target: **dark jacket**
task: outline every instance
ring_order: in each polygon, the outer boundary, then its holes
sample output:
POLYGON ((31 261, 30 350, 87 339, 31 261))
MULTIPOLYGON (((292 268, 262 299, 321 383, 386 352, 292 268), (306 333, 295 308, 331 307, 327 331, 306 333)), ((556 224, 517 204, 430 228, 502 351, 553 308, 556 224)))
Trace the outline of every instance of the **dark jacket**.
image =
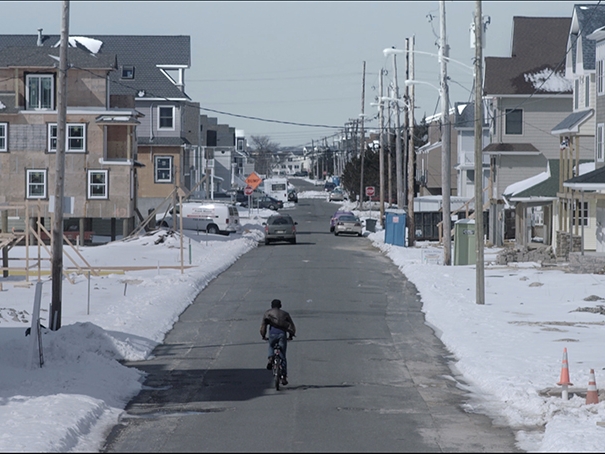
POLYGON ((292 319, 289 313, 278 308, 273 308, 266 311, 263 316, 260 331, 261 336, 265 339, 268 326, 272 326, 281 329, 294 336, 296 332, 296 328, 292 319))

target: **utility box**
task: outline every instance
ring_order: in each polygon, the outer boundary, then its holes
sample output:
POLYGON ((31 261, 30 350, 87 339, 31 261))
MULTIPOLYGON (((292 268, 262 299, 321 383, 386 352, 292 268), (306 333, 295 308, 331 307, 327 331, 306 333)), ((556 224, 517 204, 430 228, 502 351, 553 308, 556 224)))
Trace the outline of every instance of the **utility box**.
POLYGON ((475 220, 463 219, 462 220, 456 221, 454 225, 454 265, 467 265, 476 264, 476 231, 475 220))
POLYGON ((384 243, 402 246, 406 246, 405 236, 406 230, 406 212, 403 210, 390 210, 385 212, 385 236, 384 243))

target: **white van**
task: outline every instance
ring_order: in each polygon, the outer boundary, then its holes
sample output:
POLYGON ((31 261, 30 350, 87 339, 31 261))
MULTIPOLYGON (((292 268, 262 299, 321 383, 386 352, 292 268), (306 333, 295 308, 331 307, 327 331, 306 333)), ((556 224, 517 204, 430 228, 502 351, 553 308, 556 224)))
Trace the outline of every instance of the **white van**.
MULTIPOLYGON (((191 201, 182 203, 183 217, 183 229, 189 230, 202 231, 214 234, 226 234, 238 232, 241 227, 238 209, 236 206, 230 204, 217 202, 199 202, 191 201)), ((180 219, 172 217, 173 211, 171 208, 168 216, 160 223, 160 227, 167 227, 176 230, 180 229, 180 219)), ((180 208, 177 206, 177 214, 180 208)))
POLYGON ((288 202, 288 178, 282 178, 278 177, 276 178, 267 178, 263 180, 264 192, 268 195, 284 203, 288 202))

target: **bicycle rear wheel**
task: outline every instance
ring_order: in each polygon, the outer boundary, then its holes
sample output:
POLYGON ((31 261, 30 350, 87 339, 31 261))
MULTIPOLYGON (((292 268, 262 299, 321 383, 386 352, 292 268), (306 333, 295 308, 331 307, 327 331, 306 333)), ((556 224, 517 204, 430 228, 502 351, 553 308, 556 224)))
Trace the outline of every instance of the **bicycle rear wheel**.
POLYGON ((278 392, 280 388, 281 370, 282 372, 281 363, 281 358, 277 357, 274 361, 273 370, 274 376, 275 388, 278 392))

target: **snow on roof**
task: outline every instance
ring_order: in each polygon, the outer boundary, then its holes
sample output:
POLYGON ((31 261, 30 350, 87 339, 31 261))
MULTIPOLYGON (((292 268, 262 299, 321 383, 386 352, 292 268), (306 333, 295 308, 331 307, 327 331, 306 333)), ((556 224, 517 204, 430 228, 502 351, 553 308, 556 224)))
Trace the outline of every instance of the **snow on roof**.
POLYGON ((524 74, 525 81, 532 83, 534 89, 537 89, 548 92, 563 92, 572 90, 572 82, 564 77, 562 74, 556 73, 549 69, 544 69, 536 73, 528 73, 524 74))
MULTIPOLYGON (((68 39, 69 46, 74 47, 78 47, 78 44, 84 47, 93 54, 97 54, 101 47, 103 42, 99 40, 91 38, 79 36, 70 36, 68 39)), ((60 40, 53 46, 56 47, 60 47, 60 40)))
POLYGON ((547 180, 550 176, 550 166, 549 164, 546 171, 539 174, 529 178, 512 184, 507 187, 502 193, 509 196, 514 196, 519 193, 532 187, 547 180))
POLYGON ((579 166, 579 175, 582 175, 588 173, 596 169, 595 162, 593 161, 591 162, 581 163, 579 166))

